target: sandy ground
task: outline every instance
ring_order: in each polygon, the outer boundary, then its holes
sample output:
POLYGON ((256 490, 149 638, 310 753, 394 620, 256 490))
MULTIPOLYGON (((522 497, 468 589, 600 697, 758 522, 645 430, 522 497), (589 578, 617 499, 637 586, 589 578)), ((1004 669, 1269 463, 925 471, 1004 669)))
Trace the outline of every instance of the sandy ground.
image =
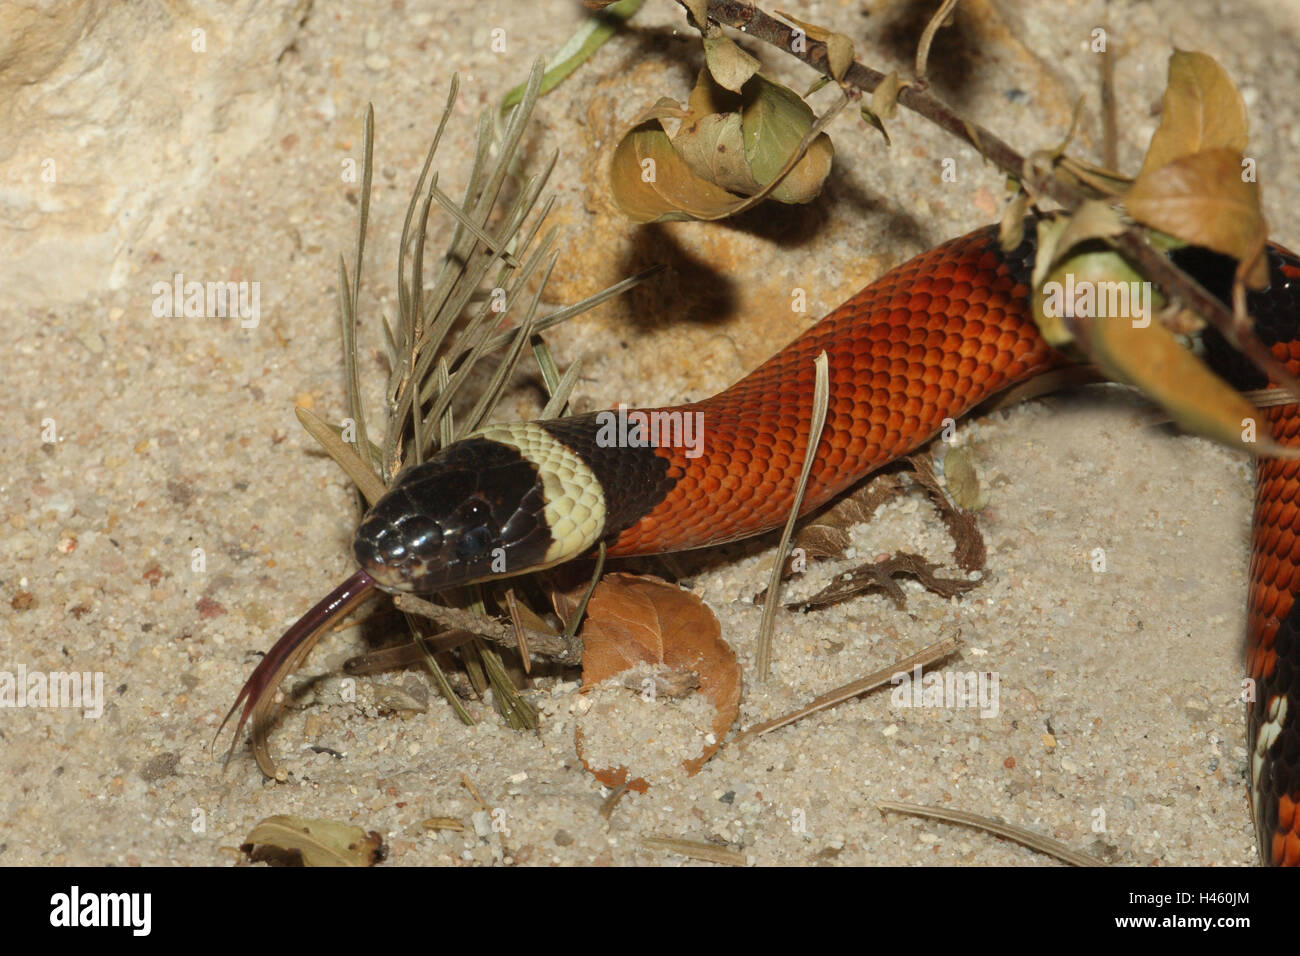
MULTIPOLYGON (((344 411, 333 285, 338 251, 351 255, 357 187, 339 180, 340 162, 358 154, 365 102, 377 108, 376 184, 362 304, 366 375, 373 396, 383 378, 377 317, 394 309, 393 263, 402 215, 451 73, 460 71, 462 96, 440 166, 450 192, 463 181, 475 114, 524 77, 530 59, 559 47, 582 16, 580 4, 402 0, 315 6, 280 66, 278 140, 177 202, 164 233, 135 255, 131 281, 119 293, 90 288, 79 306, 0 313, 5 375, 0 453, 0 627, 3 669, 100 671, 107 703, 99 720, 72 710, 0 710, 0 864, 230 864, 256 821, 280 812, 347 821, 384 834, 392 864, 681 864, 682 857, 643 846, 646 835, 718 842, 759 863, 1049 865, 1047 859, 978 832, 879 813, 881 798, 933 803, 999 817, 1125 864, 1254 864, 1240 690, 1251 465, 1207 442, 1141 426, 1131 401, 1090 392, 1028 405, 963 426, 992 498, 980 521, 990 547, 987 584, 952 603, 910 588, 905 612, 878 595, 778 621, 774 676, 763 684, 752 669, 759 611, 748 599, 767 582, 770 538, 683 561, 746 668, 740 725, 761 721, 960 629, 967 647, 950 668, 999 673, 999 711, 893 708, 886 694, 869 695, 718 756, 696 777, 625 798, 606 819, 601 786, 579 765, 573 746, 576 675, 532 691, 545 719, 538 735, 510 732, 484 702, 469 703, 480 723, 463 727, 433 692, 427 714, 393 715, 375 705, 383 687, 424 678, 396 673, 360 682, 356 704, 340 700, 340 663, 367 646, 357 627, 328 636, 292 682, 320 678, 272 735, 289 782, 266 783, 243 745, 225 773, 206 745, 261 649, 350 569, 351 491, 294 421, 295 401, 337 421, 344 411), (261 282, 263 319, 255 330, 229 320, 154 318, 150 288, 175 274, 261 282), (470 780, 509 832, 474 831, 470 780), (465 832, 426 830, 431 816, 462 818, 465 832), (490 50, 492 27, 506 28, 507 54, 490 50), (39 440, 44 418, 57 420, 58 443, 39 440), (1095 548, 1105 549, 1107 572, 1090 569, 1095 548)), ((860 286, 910 255, 997 217, 1002 179, 916 117, 892 123, 893 148, 848 113, 831 126, 838 156, 827 194, 807 209, 766 212, 733 224, 630 228, 610 210, 602 168, 621 129, 660 94, 684 98, 699 57, 672 4, 651 0, 633 27, 541 103, 528 153, 534 165, 558 148, 556 221, 567 229, 548 302, 567 303, 656 260, 671 268, 652 284, 552 335, 561 362, 584 358, 581 407, 699 399, 728 384, 860 286), (792 288, 807 290, 809 314, 789 311, 792 288), (940 160, 952 156, 959 181, 940 182, 940 160)), ((1296 66, 1300 3, 1239 3, 1227 22, 1215 2, 1111 3, 1124 165, 1133 169, 1151 130, 1172 46, 1213 53, 1245 90, 1273 235, 1300 243, 1296 66)), ((1101 3, 976 3, 935 49, 935 91, 1025 150, 1056 143, 1079 94, 1096 104, 1097 66, 1085 46, 1101 3)), ((824 2, 802 5, 801 14, 849 33, 866 63, 902 67, 924 19, 901 6, 824 2)), ((854 533, 858 553, 919 549, 943 559, 951 548, 928 504, 909 497, 854 533)), ((538 390, 524 379, 502 414, 535 414, 538 390)), ((761 57, 800 89, 812 78, 764 50, 761 57)), ((816 567, 801 587, 820 587, 840 566, 816 567)), ((1097 123, 1084 126, 1083 152, 1096 148, 1097 123)))

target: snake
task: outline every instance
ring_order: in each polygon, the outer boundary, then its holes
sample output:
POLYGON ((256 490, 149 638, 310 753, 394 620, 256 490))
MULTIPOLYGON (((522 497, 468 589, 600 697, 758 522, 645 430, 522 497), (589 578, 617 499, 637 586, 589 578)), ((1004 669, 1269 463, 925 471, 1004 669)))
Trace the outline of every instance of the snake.
MULTIPOLYGON (((1071 362, 1047 343, 1032 318, 1031 295, 1036 239, 1032 229, 1015 249, 1005 250, 992 225, 944 243, 878 277, 734 385, 701 402, 488 426, 404 470, 359 523, 352 546, 359 569, 291 627, 250 675, 226 720, 243 704, 235 739, 257 703, 325 623, 343 614, 376 591, 427 593, 556 566, 604 547, 607 557, 651 555, 720 545, 782 527, 792 511, 812 429, 817 355, 826 353, 829 391, 824 424, 814 451, 800 513, 814 511, 885 464, 922 446, 947 425, 1001 392, 1071 362)), ((1257 460, 1246 634, 1248 788, 1261 861, 1282 866, 1300 862, 1300 460, 1261 457, 1257 460)), ((1300 375, 1300 257, 1270 242, 1268 286, 1245 297, 1257 335, 1292 376, 1300 375)), ((1234 260, 1195 246, 1168 252, 1175 263, 1225 304, 1230 300, 1234 260)), ((1238 390, 1266 387, 1269 381, 1210 328, 1203 333, 1205 361, 1238 390)), ((1300 447, 1300 408, 1282 403, 1260 412, 1276 443, 1300 447)))

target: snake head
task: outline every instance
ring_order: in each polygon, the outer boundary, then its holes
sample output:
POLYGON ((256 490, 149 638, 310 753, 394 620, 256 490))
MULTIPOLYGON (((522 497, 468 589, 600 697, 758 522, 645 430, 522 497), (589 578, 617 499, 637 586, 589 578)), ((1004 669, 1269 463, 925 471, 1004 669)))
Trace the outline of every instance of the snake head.
POLYGON ((556 461, 555 450, 564 448, 535 424, 492 427, 439 451, 434 457, 403 472, 387 493, 369 510, 358 527, 353 544, 354 555, 363 570, 384 590, 430 593, 492 578, 530 572, 576 557, 596 543, 603 525, 603 493, 596 482, 597 509, 589 488, 573 482, 572 461, 556 461))

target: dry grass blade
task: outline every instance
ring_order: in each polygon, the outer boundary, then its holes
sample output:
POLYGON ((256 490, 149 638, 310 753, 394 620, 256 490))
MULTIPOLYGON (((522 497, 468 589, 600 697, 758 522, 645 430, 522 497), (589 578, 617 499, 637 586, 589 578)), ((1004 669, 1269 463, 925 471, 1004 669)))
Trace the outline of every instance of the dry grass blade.
POLYGON ((1104 862, 1094 857, 1077 851, 1054 839, 1023 828, 968 812, 892 801, 878 801, 877 808, 883 812, 897 812, 976 828, 1011 840, 1037 852, 1042 853, 1074 866, 1085 867, 1106 866, 1104 862))
POLYGON ((459 437, 474 431, 481 427, 489 412, 498 404, 523 353, 524 345, 532 338, 541 292, 554 266, 556 257, 552 256, 523 323, 515 330, 513 343, 507 354, 498 364, 488 385, 468 416, 459 437))
POLYGON ((356 430, 357 446, 363 448, 368 447, 369 441, 360 394, 356 336, 356 318, 367 228, 373 169, 373 150, 374 116, 373 105, 368 104, 364 124, 362 183, 359 206, 355 264, 352 281, 349 285, 345 262, 339 257, 339 291, 341 331, 348 407, 356 430))
POLYGON ((568 410, 569 398, 581 372, 581 359, 575 359, 564 374, 554 386, 547 384, 551 392, 551 396, 542 413, 543 419, 563 416, 568 410))
POLYGON ((862 678, 836 688, 818 697, 806 705, 777 718, 748 727, 736 737, 734 743, 743 744, 756 737, 793 723, 809 715, 834 706, 888 683, 895 674, 911 672, 914 667, 925 667, 956 652, 961 644, 960 638, 955 636, 935 643, 908 657, 878 670, 862 678))
POLYGON ((748 866, 748 859, 743 853, 711 844, 664 837, 642 837, 641 844, 649 849, 668 851, 692 858, 723 865, 736 866, 748 866))
POLYGON ((497 240, 487 234, 479 225, 457 206, 455 202, 433 184, 431 190, 432 197, 467 230, 471 233, 491 251, 501 258, 503 262, 514 268, 519 268, 519 261, 505 248, 498 245, 497 240))
POLYGON ((760 679, 766 679, 769 675, 775 612, 779 598, 782 573, 796 521, 799 515, 827 414, 829 387, 827 354, 822 350, 815 360, 816 376, 815 380, 812 419, 802 469, 790 513, 776 554, 764 607, 757 645, 757 663, 760 679))
MULTIPOLYGON (((466 610, 438 605, 409 594, 394 595, 394 604, 403 612, 435 621, 445 627, 472 631, 478 636, 507 647, 516 646, 516 637, 512 626, 466 610)), ((572 666, 581 663, 582 644, 574 639, 543 632, 529 627, 525 632, 532 654, 572 666)))
MULTIPOLYGON (((539 333, 548 330, 601 303, 613 298, 639 284, 663 269, 664 265, 655 265, 644 270, 572 305, 556 310, 537 322, 535 332, 539 333)), ((489 340, 486 346, 486 352, 492 352, 507 345, 511 340, 511 333, 501 333, 489 340)))
POLYGON ((354 482, 368 503, 372 504, 385 494, 386 487, 373 470, 366 464, 353 446, 344 440, 331 426, 308 410, 296 406, 295 414, 301 424, 354 482))
POLYGON ((523 624, 518 602, 513 588, 506 591, 506 603, 525 673, 531 673, 532 661, 527 638, 527 632, 523 624))
POLYGON ((601 578, 606 558, 606 543, 600 542, 595 566, 590 580, 565 627, 563 634, 564 639, 570 641, 576 640, 576 635, 580 624, 586 612, 587 606, 601 578))
MULTIPOLYGON (((459 80, 452 79, 443 111, 405 214, 398 257, 398 314, 392 323, 386 317, 381 325, 392 369, 385 388, 387 422, 382 449, 369 440, 361 396, 357 332, 373 170, 374 114, 368 107, 364 123, 363 166, 355 256, 351 273, 342 255, 338 267, 338 295, 350 428, 335 427, 300 409, 299 420, 352 479, 367 502, 375 502, 401 469, 457 437, 451 406, 481 357, 509 342, 511 349, 459 429, 466 432, 489 419, 530 341, 549 386, 566 398, 576 375, 560 376, 536 333, 629 288, 650 271, 540 320, 536 314, 554 261, 555 230, 541 230, 553 200, 537 205, 558 157, 552 156, 542 172, 513 190, 509 202, 500 203, 539 92, 544 65, 537 60, 499 143, 494 142, 492 109, 481 112, 472 166, 463 200, 457 205, 439 188, 434 159, 456 102, 459 80), (440 259, 432 289, 425 290, 425 247, 433 208, 447 212, 455 226, 440 259), (529 312, 518 328, 502 333, 502 313, 520 300, 532 284, 529 312)), ((274 687, 300 662, 318 638, 322 622, 316 607, 279 640, 246 684, 228 718, 241 709, 240 726, 252 719, 254 752, 264 773, 275 774, 266 739, 274 687)), ((483 661, 484 672, 475 676, 490 678, 508 722, 521 727, 536 726, 530 706, 520 698, 495 651, 469 643, 463 657, 483 661)), ((472 720, 456 697, 425 639, 426 624, 408 614, 407 624, 426 653, 426 662, 442 692, 464 722, 472 720)), ((489 619, 469 613, 464 629, 476 633, 491 626, 489 619)), ((330 613, 338 616, 344 585, 331 594, 330 613)), ((360 572, 348 581, 354 587, 364 579, 367 594, 374 583, 360 572)), ((580 655, 565 642, 556 653, 580 655)))
POLYGON ((474 720, 453 689, 449 680, 435 656, 438 651, 425 632, 427 627, 416 618, 406 614, 406 622, 416 641, 423 655, 423 663, 433 678, 445 700, 450 704, 458 720, 467 725, 473 724, 474 720))

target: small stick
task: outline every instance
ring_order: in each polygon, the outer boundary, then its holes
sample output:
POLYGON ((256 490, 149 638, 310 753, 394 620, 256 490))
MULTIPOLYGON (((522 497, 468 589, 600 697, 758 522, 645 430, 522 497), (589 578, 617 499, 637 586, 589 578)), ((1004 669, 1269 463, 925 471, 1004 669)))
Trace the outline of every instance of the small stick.
POLYGON ((735 738, 734 743, 743 744, 756 737, 795 722, 811 714, 853 698, 889 682, 894 675, 900 672, 910 672, 915 666, 925 666, 950 655, 956 651, 961 644, 960 637, 952 636, 930 645, 915 654, 878 670, 862 678, 836 688, 818 697, 806 705, 777 718, 748 727, 735 738))

